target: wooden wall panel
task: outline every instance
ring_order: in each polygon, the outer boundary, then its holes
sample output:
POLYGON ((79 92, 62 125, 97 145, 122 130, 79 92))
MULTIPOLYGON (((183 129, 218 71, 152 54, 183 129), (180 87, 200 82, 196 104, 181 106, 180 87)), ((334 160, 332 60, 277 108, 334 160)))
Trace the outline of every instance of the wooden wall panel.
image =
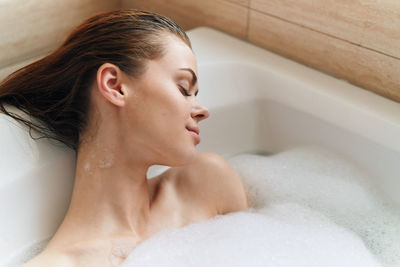
POLYGON ((170 17, 176 21, 187 30, 199 26, 210 26, 275 52, 309 66, 350 82, 358 86, 400 102, 400 0, 260 0, 207 0, 203 1, 181 0, 164 1, 160 0, 121 0, 122 7, 132 7, 151 10, 170 17))
POLYGON ((152 0, 122 0, 122 7, 128 7, 148 10, 169 17, 175 21, 186 30, 199 26, 207 26, 218 29, 240 38, 244 39, 246 36, 246 30, 248 11, 246 7, 227 1, 221 0, 204 0, 200 1, 186 0, 172 0, 168 1, 152 0))
POLYGON ((93 14, 101 11, 119 7, 120 1, 118 0, 105 1, 89 0, 71 0, 67 1, 61 0, 1 0, 0 5, 0 68, 17 64, 22 61, 42 55, 49 52, 62 42, 70 31, 74 27, 93 14))
POLYGON ((251 6, 250 5, 250 0, 225 0, 236 4, 237 4, 247 7, 251 6))
POLYGON ((395 59, 369 49, 354 45, 342 40, 309 29, 286 21, 281 19, 263 14, 256 11, 251 11, 248 40, 251 42, 304 64, 323 71, 339 78, 344 79, 354 84, 365 88, 400 102, 400 60, 395 59))
POLYGON ((400 102, 400 0, 241 0, 205 0, 201 1, 189 0, 79 0, 0 0, 0 78, 19 66, 51 51, 65 39, 67 33, 84 19, 97 12, 118 7, 129 7, 153 11, 170 17, 187 30, 199 26, 208 26, 225 32, 337 77, 347 80, 354 84, 400 102))
POLYGON ((364 47, 369 48, 400 59, 400 0, 343 0, 341 1, 333 0, 251 0, 251 8, 286 20, 336 37, 364 47))

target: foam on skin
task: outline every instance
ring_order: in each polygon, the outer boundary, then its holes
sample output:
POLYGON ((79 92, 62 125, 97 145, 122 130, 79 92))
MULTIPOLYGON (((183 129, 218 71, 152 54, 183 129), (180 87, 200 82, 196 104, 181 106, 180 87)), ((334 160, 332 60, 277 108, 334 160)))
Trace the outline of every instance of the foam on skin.
POLYGON ((356 235, 349 231, 336 225, 323 215, 294 203, 273 204, 261 211, 231 213, 226 215, 220 215, 209 221, 191 224, 183 228, 165 231, 140 244, 129 256, 121 267, 140 266, 144 267, 153 266, 181 267, 194 266, 239 266, 243 267, 248 266, 263 267, 267 266, 282 267, 322 267, 352 267, 356 266, 371 267, 381 266, 356 235))

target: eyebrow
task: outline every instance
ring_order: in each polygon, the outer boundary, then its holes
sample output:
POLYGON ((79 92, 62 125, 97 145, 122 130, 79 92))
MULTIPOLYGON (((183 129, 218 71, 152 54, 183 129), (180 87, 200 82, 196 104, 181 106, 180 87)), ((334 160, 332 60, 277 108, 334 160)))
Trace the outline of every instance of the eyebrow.
POLYGON ((197 82, 197 77, 194 71, 190 68, 180 68, 180 70, 184 70, 189 71, 192 75, 192 86, 194 86, 197 82))

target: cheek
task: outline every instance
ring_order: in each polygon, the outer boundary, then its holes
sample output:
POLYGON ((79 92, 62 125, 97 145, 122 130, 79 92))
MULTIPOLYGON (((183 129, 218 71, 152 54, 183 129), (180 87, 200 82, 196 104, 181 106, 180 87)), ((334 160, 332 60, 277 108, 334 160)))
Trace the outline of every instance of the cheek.
POLYGON ((160 106, 159 111, 155 114, 157 123, 160 129, 159 130, 170 135, 178 134, 184 130, 189 121, 190 113, 190 105, 188 105, 187 101, 180 99, 180 101, 174 101, 164 106, 160 106))
POLYGON ((159 115, 159 118, 165 122, 165 123, 177 121, 177 122, 186 123, 183 120, 187 119, 190 115, 191 106, 190 102, 185 99, 182 95, 180 91, 176 87, 175 83, 169 85, 169 87, 165 87, 161 94, 160 92, 154 102, 156 113, 155 115, 159 115))
POLYGON ((135 143, 145 144, 152 147, 155 146, 162 150, 172 152, 177 149, 182 150, 182 146, 186 145, 190 142, 192 137, 186 132, 186 126, 193 123, 190 118, 192 105, 191 102, 184 98, 175 84, 171 84, 163 83, 156 86, 144 88, 145 91, 129 104, 129 109, 125 110, 127 113, 123 122, 126 126, 125 131, 125 136, 129 135, 131 140, 136 140, 135 143))
MULTIPOLYGON (((137 107, 142 109, 137 111, 141 114, 138 119, 142 129, 145 129, 144 135, 157 139, 162 138, 159 141, 172 138, 177 135, 180 135, 185 132, 183 131, 189 120, 191 107, 189 101, 187 101, 180 95, 180 92, 175 92, 170 89, 172 88, 164 88, 164 92, 160 92, 152 97, 145 97, 137 107)), ((167 140, 169 143, 171 140, 167 140)))

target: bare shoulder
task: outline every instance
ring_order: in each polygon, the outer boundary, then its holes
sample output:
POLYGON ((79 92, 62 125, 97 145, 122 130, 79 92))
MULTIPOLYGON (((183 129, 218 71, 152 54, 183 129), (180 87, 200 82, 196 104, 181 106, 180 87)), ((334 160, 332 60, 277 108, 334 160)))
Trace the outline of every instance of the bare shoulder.
POLYGON ((184 201, 196 201, 202 205, 206 205, 215 211, 216 214, 222 214, 244 210, 249 207, 248 197, 244 186, 239 176, 225 159, 220 155, 213 153, 199 153, 191 163, 181 168, 177 174, 177 188, 184 201))

